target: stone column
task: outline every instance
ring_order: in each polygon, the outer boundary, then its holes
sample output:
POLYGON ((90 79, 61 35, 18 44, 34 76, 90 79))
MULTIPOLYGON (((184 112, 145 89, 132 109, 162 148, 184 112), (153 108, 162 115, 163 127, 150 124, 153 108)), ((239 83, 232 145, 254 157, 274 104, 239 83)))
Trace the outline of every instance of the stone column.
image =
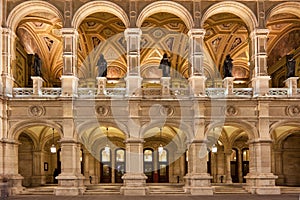
POLYGON ((169 77, 161 77, 161 88, 162 86, 161 91, 161 95, 164 96, 170 96, 170 82, 171 78, 169 77))
POLYGON ((271 171, 271 148, 272 140, 265 140, 259 139, 257 140, 253 140, 249 142, 250 162, 250 171, 245 178, 246 178, 247 182, 245 189, 250 192, 254 194, 268 195, 275 194, 280 194, 280 188, 274 185, 277 178, 271 171))
POLYGON ((254 96, 265 96, 268 94, 269 90, 269 84, 270 76, 268 76, 267 71, 267 57, 266 46, 267 38, 269 31, 268 29, 256 29, 250 34, 251 40, 251 50, 252 48, 251 56, 252 54, 251 60, 253 65, 254 65, 251 70, 252 78, 252 82, 253 92, 254 96))
POLYGON ((125 195, 145 195, 148 193, 148 189, 146 186, 146 181, 147 177, 144 173, 143 160, 143 145, 144 141, 143 139, 133 138, 128 138, 126 141, 126 172, 122 178, 124 180, 123 187, 121 187, 121 193, 125 195))
POLYGON ((9 179, 8 180, 8 191, 10 195, 20 194, 21 192, 24 188, 22 184, 23 177, 18 173, 18 166, 19 168, 18 159, 18 145, 19 145, 16 141, 12 140, 2 140, 3 164, 3 169, 2 174, 3 178, 9 179))
POLYGON ((232 183, 231 172, 231 152, 232 154, 231 150, 226 151, 224 152, 225 160, 226 163, 225 164, 226 168, 225 173, 225 182, 228 183, 232 183))
POLYGON ((213 189, 211 186, 211 181, 212 177, 207 173, 207 146, 206 141, 200 140, 194 140, 190 146, 189 151, 188 159, 189 165, 189 171, 185 178, 186 180, 186 184, 184 188, 186 192, 191 194, 192 195, 213 195, 213 189))
POLYGON ((274 166, 274 172, 278 177, 278 179, 276 181, 277 184, 282 185, 283 185, 285 180, 284 181, 283 168, 283 149, 282 151, 281 147, 278 147, 274 149, 274 154, 273 158, 274 166))
POLYGON ((59 187, 55 188, 55 195, 62 196, 72 196, 81 195, 83 194, 85 190, 84 183, 84 178, 82 174, 81 175, 80 156, 80 144, 73 140, 72 139, 62 138, 60 142, 61 142, 61 174, 57 177, 58 181, 58 186, 59 187))
POLYGON ((37 76, 31 76, 31 78, 33 81, 33 95, 40 96, 42 95, 42 91, 41 89, 43 85, 44 80, 41 77, 37 76))
POLYGON ((141 87, 142 79, 140 75, 140 41, 142 33, 141 29, 139 28, 127 28, 125 31, 125 37, 127 44, 127 67, 128 65, 127 71, 127 75, 125 79, 126 83, 126 95, 129 96, 139 96, 141 93, 141 87))
POLYGON ((243 183, 243 171, 242 171, 243 169, 242 156, 243 156, 242 154, 242 150, 239 150, 238 153, 238 171, 239 183, 243 183))
POLYGON ((189 82, 191 90, 190 93, 194 96, 205 96, 205 84, 206 78, 204 74, 204 67, 203 63, 204 57, 203 46, 204 42, 205 30, 203 29, 191 29, 188 34, 189 34, 190 42, 189 57, 191 65, 189 82))
POLYGON ((77 43, 78 33, 75 29, 71 28, 63 28, 62 30, 63 44, 63 74, 61 78, 62 86, 62 96, 77 96, 78 79, 76 76, 77 54, 77 43))
POLYGON ((14 81, 13 77, 11 73, 11 69, 12 51, 12 44, 14 43, 15 35, 9 28, 2 28, 1 26, 1 38, 2 44, 1 49, 2 49, 1 53, 2 53, 1 57, 1 61, 0 65, 1 75, 0 90, 1 94, 3 91, 4 95, 10 96, 12 95, 13 85, 13 81, 14 81))
POLYGON ((300 78, 298 77, 292 77, 288 78, 285 82, 285 85, 288 89, 288 96, 296 96, 297 94, 297 80, 300 78))
POLYGON ((89 152, 89 150, 88 152, 85 148, 83 151, 83 156, 84 154, 83 158, 84 168, 83 170, 85 179, 84 180, 84 185, 88 185, 91 184, 90 181, 90 175, 91 177, 90 170, 90 159, 89 157, 91 156, 89 152))
POLYGON ((97 91, 97 95, 106 95, 106 86, 107 78, 105 77, 97 77, 96 80, 97 78, 98 87, 97 91))

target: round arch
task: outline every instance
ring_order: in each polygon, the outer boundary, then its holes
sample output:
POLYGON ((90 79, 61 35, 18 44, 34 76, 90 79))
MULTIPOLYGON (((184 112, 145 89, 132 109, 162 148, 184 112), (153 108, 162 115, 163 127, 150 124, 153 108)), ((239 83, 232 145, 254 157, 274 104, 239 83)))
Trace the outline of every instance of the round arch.
POLYGON ((280 121, 273 124, 272 125, 270 128, 270 133, 271 137, 275 140, 276 139, 276 141, 275 141, 277 144, 282 142, 285 138, 294 133, 295 129, 300 130, 300 125, 300 123, 298 121, 284 120, 282 121, 280 121), (282 126, 288 126, 295 127, 294 129, 286 131, 286 132, 280 135, 280 137, 276 138, 275 134, 274 136, 276 128, 278 128, 282 126), (295 128, 298 127, 299 127, 299 128, 295 128))
POLYGON ((107 12, 112 14, 118 17, 124 24, 126 28, 129 27, 130 22, 126 13, 123 9, 116 4, 112 2, 106 1, 94 1, 85 4, 77 10, 75 14, 74 15, 72 22, 72 27, 73 27, 77 30, 79 27, 82 21, 88 16, 94 13, 101 12, 107 12))
MULTIPOLYGON (((188 124, 181 122, 178 123, 174 122, 170 122, 168 121, 164 123, 163 126, 175 127, 179 129, 180 130, 184 130, 186 131, 181 131, 186 133, 187 140, 190 141, 193 137, 192 129, 188 124)), ((153 122, 152 120, 151 124, 146 124, 141 127, 140 133, 140 137, 143 138, 144 134, 149 130, 156 127, 161 127, 162 123, 162 122, 158 120, 159 121, 153 122)))
POLYGON ((143 25, 142 24, 146 18, 154 14, 161 12, 166 12, 174 14, 180 18, 185 24, 190 31, 194 25, 193 19, 189 11, 184 7, 178 3, 170 1, 157 1, 150 4, 143 9, 139 15, 136 23, 137 27, 141 27, 143 25), (173 11, 175 10, 176 12, 173 11))
POLYGON ((298 2, 285 2, 277 5, 271 9, 267 12, 267 18, 266 16, 267 21, 273 16, 278 14, 287 13, 293 13, 291 14, 295 15, 300 18, 300 11, 299 13, 300 7, 300 3, 298 2))
POLYGON ((117 125, 116 123, 109 121, 103 121, 99 120, 99 121, 92 120, 88 120, 80 124, 76 127, 77 131, 77 132, 79 135, 80 138, 82 134, 83 133, 88 129, 93 127, 106 126, 110 126, 120 130, 126 137, 128 134, 128 129, 125 124, 121 124, 119 121, 117 125))
POLYGON ((250 33, 251 32, 257 27, 258 27, 258 23, 257 19, 255 15, 251 10, 251 9, 241 3, 232 1, 223 1, 219 3, 217 3, 208 8, 202 17, 201 22, 201 27, 203 27, 206 20, 212 16, 216 14, 227 12, 225 13, 231 13, 241 18, 245 23, 249 29, 250 33))
POLYGON ((249 140, 259 138, 259 135, 257 129, 251 124, 247 122, 242 120, 237 120, 239 121, 234 121, 218 122, 212 123, 205 128, 205 136, 207 136, 210 131, 214 128, 216 127, 231 126, 237 127, 243 130, 244 130, 247 135, 249 139, 249 140))
POLYGON ((61 125, 58 124, 54 122, 46 120, 24 120, 26 121, 22 121, 15 124, 9 129, 8 136, 10 136, 10 139, 17 139, 22 132, 23 131, 30 127, 35 126, 47 126, 53 128, 57 130, 60 137, 63 137, 63 133, 61 125))
POLYGON ((39 12, 43 12, 50 13, 56 16, 62 21, 63 21, 63 16, 62 14, 56 7, 49 3, 44 1, 34 0, 32 1, 26 1, 16 6, 9 14, 7 20, 7 26, 11 28, 11 30, 15 31, 19 23, 23 18, 24 17, 30 13, 39 12))

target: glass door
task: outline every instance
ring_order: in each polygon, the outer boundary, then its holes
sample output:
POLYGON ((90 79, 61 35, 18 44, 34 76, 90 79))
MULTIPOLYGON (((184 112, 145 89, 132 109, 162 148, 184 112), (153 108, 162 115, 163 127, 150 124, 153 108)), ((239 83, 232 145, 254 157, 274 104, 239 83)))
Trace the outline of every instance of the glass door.
POLYGON ((153 174, 154 176, 153 171, 154 171, 153 164, 153 150, 151 149, 145 149, 144 152, 144 171, 145 175, 149 178, 145 181, 148 183, 152 183, 153 181, 153 174))
POLYGON ((100 170, 101 174, 100 181, 102 183, 111 183, 112 172, 111 167, 111 151, 109 150, 102 149, 100 153, 100 162, 101 160, 100 166, 100 170))
POLYGON ((243 181, 245 184, 246 180, 244 177, 245 176, 249 173, 249 149, 247 148, 248 149, 243 149, 242 152, 242 171, 243 181))
POLYGON ((160 153, 158 153, 158 168, 159 182, 161 183, 165 183, 169 182, 168 163, 168 151, 166 149, 162 149, 164 150, 160 153))
POLYGON ((115 182, 118 183, 123 183, 123 181, 122 177, 125 173, 125 150, 123 149, 117 149, 115 152, 116 157, 115 158, 116 167, 115 168, 115 182))
POLYGON ((237 183, 239 182, 238 171, 238 150, 236 149, 232 149, 231 158, 230 164, 231 168, 231 175, 232 181, 233 183, 237 183))

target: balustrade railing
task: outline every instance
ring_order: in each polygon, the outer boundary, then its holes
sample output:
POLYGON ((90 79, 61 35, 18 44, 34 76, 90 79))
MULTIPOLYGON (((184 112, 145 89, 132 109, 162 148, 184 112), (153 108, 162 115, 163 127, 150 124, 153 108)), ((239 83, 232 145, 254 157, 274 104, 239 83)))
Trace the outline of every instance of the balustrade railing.
MULTIPOLYGON (((15 98, 24 97, 37 97, 35 96, 42 97, 55 98, 61 96, 62 91, 61 88, 41 88, 38 95, 34 94, 33 88, 13 88, 13 96, 11 96, 15 98)), ((157 87, 149 88, 142 88, 141 93, 142 97, 147 98, 159 98, 161 95, 161 88, 157 87)), ((225 98, 226 96, 225 92, 225 88, 206 88, 206 96, 213 98, 225 98)), ((97 88, 78 88, 77 94, 79 98, 88 98, 97 96, 97 88)), ((288 88, 270 88, 267 96, 272 97, 284 98, 288 97, 288 88)), ((104 96, 112 97, 116 96, 117 97, 121 97, 126 95, 126 88, 106 88, 105 91, 104 96)), ((250 98, 253 96, 253 92, 252 88, 233 88, 233 96, 240 97, 250 98)), ((189 88, 170 88, 170 96, 186 97, 190 97, 191 96, 189 88)), ((297 89, 297 95, 295 96, 300 96, 300 89, 297 89)))

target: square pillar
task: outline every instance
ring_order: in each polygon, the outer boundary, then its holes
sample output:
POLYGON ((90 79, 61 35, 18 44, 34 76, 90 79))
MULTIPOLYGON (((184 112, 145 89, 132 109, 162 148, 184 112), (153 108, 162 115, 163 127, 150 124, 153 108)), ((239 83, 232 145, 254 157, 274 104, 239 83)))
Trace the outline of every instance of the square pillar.
POLYGON ((106 88, 107 78, 105 77, 98 77, 96 78, 97 80, 98 87, 97 91, 97 95, 106 95, 106 88))
POLYGON ((31 76, 31 78, 33 82, 33 95, 40 96, 42 95, 42 91, 41 89, 43 85, 44 80, 41 77, 37 76, 31 76))
POLYGON ((55 195, 62 196, 72 196, 83 195, 84 191, 85 191, 84 182, 85 177, 81 174, 80 157, 80 145, 75 142, 75 141, 67 139, 62 139, 61 142, 61 174, 57 177, 58 181, 58 186, 54 191, 55 195))
POLYGON ((269 92, 269 80, 271 79, 270 76, 258 76, 252 79, 253 96, 267 96, 269 92))
POLYGON ((190 90, 190 94, 194 96, 205 96, 206 94, 205 88, 206 90, 205 82, 207 78, 204 76, 191 76, 189 79, 190 90))
POLYGON ((291 77, 286 80, 285 81, 285 85, 288 89, 288 96, 296 96, 297 94, 297 82, 299 78, 300 77, 291 77))
POLYGON ((62 87, 62 92, 61 96, 65 97, 72 96, 77 96, 77 92, 78 82, 79 79, 76 77, 74 76, 64 75, 61 77, 62 87))
POLYGON ((161 94, 163 96, 170 96, 170 82, 171 78, 169 77, 161 77, 161 87, 162 85, 161 94))
POLYGON ((143 158, 143 139, 135 138, 128 138, 126 141, 126 172, 122 178, 124 181, 123 187, 121 187, 121 194, 127 195, 130 196, 143 196, 147 194, 148 192, 148 187, 146 187, 146 181, 147 177, 144 173, 143 158))
POLYGON ((225 89, 225 95, 228 96, 233 95, 233 83, 235 82, 233 82, 235 78, 233 77, 227 77, 223 79, 223 86, 225 89))
POLYGON ((189 168, 188 173, 185 177, 186 183, 184 188, 186 193, 190 193, 192 195, 213 195, 213 189, 211 186, 211 181, 212 177, 207 172, 207 146, 206 141, 202 140, 194 140, 190 146, 189 151, 188 158, 188 162, 189 168))
POLYGON ((275 186, 275 181, 277 178, 271 171, 271 150, 272 140, 257 140, 249 142, 250 162, 250 172, 245 176, 246 184, 245 189, 249 192, 253 194, 268 195, 281 194, 280 187, 275 186))

